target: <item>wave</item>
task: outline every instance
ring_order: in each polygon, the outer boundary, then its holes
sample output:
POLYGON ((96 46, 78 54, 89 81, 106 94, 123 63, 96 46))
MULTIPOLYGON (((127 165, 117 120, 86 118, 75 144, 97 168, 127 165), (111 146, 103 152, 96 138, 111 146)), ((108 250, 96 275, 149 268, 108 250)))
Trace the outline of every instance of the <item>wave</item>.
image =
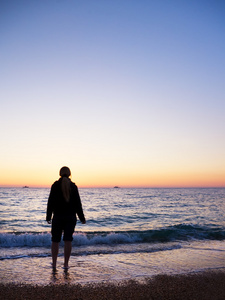
MULTIPOLYGON (((97 232, 76 232, 74 235, 73 246, 113 245, 123 244, 144 243, 164 243, 176 241, 201 240, 225 240, 225 228, 207 226, 209 227, 179 224, 180 225, 171 226, 160 229, 140 231, 129 231, 107 232, 95 231, 97 232)), ((18 233, 0 233, 0 248, 19 247, 49 247, 51 243, 51 237, 49 233, 43 233, 22 232, 18 233)))

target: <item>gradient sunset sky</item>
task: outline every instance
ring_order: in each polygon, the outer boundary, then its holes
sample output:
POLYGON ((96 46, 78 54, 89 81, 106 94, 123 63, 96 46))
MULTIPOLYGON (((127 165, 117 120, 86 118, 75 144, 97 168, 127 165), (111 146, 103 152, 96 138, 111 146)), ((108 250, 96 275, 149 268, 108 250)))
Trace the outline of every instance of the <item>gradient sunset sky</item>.
POLYGON ((157 0, 54 0, 0 0, 0 127, 0 186, 49 186, 57 179, 60 166, 69 166, 72 172, 72 179, 80 187, 111 187, 115 185, 123 187, 188 187, 225 186, 225 0, 179 0, 175 1, 157 0))

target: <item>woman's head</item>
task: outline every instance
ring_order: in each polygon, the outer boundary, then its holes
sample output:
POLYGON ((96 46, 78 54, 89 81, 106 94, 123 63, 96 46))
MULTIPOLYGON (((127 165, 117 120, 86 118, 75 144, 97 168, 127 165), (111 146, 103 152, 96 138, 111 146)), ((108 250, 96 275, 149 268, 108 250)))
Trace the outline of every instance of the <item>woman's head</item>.
POLYGON ((71 172, 69 168, 65 166, 61 168, 59 174, 61 177, 69 177, 71 174, 71 172))

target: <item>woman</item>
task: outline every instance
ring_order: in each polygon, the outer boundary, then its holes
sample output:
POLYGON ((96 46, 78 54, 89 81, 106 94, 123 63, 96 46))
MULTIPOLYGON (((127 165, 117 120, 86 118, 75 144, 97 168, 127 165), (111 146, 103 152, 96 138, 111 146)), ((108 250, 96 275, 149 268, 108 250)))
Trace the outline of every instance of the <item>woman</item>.
POLYGON ((64 251, 64 268, 68 270, 68 265, 69 259, 71 254, 72 246, 73 235, 77 220, 76 213, 83 225, 86 221, 83 212, 80 198, 77 186, 68 178, 71 174, 69 167, 61 167, 59 174, 61 178, 52 185, 49 197, 47 207, 46 220, 50 225, 52 222, 52 228, 51 232, 52 236, 52 243, 51 247, 52 257, 52 265, 54 270, 56 268, 57 258, 59 250, 59 242, 61 241, 62 233, 63 231, 64 251), (51 219, 53 213, 53 219, 51 219))

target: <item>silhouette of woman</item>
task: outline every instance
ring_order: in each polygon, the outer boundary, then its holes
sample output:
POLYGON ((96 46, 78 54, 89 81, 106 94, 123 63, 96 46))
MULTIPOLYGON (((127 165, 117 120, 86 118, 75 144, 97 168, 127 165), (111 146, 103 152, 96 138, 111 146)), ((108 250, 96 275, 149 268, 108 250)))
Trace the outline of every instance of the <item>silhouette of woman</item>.
POLYGON ((77 219, 76 214, 84 225, 86 223, 78 190, 77 186, 71 181, 69 177, 71 174, 69 167, 62 167, 59 173, 60 179, 54 182, 51 188, 50 194, 48 199, 46 217, 46 221, 50 224, 52 224, 51 235, 52 233, 52 243, 51 247, 52 259, 52 265, 53 269, 56 269, 57 260, 59 249, 59 245, 63 232, 64 250, 64 268, 68 269, 69 258, 70 258, 72 247, 73 234, 76 226, 77 219), (53 218, 51 222, 51 220, 53 213, 53 218))

